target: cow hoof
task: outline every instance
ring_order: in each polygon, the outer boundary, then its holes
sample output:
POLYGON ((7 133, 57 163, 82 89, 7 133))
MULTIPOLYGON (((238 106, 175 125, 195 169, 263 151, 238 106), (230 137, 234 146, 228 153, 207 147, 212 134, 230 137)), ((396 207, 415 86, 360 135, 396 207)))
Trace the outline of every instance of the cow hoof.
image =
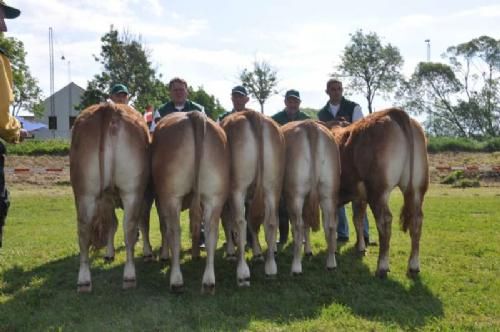
POLYGON ((148 255, 144 255, 143 257, 143 261, 146 262, 151 262, 155 261, 155 256, 152 254, 148 255))
POLYGON ((170 288, 171 292, 175 294, 180 294, 184 292, 184 285, 182 284, 178 284, 180 285, 171 285, 170 288))
POLYGON ((165 263, 164 264, 169 262, 169 258, 167 257, 168 258, 162 257, 160 257, 160 259, 161 263, 165 263))
POLYGON ((312 252, 306 252, 305 255, 306 258, 311 259, 313 256, 312 252))
POLYGON ((80 293, 90 293, 92 290, 92 286, 91 282, 86 283, 78 284, 77 285, 77 292, 80 293))
POLYGON ((238 286, 241 287, 249 287, 250 285, 250 277, 246 277, 248 278, 244 278, 238 279, 238 286))
POLYGON ((136 279, 124 279, 123 281, 123 285, 122 287, 124 290, 129 289, 136 288, 136 279))
POLYGON ((420 269, 409 269, 407 273, 408 278, 415 279, 417 278, 420 272, 420 269))
POLYGON ((113 256, 104 256, 104 262, 108 264, 112 263, 114 261, 115 257, 113 256))
POLYGON ((273 280, 277 279, 277 274, 265 274, 266 279, 273 280))
POLYGON ((258 254, 258 255, 253 256, 253 261, 256 262, 264 262, 264 256, 262 254, 258 254))
POLYGON ((233 262, 236 261, 237 261, 237 259, 236 254, 227 254, 226 256, 226 260, 229 261, 233 262))
POLYGON ((326 267, 326 270, 329 271, 335 271, 336 269, 336 267, 326 267))
POLYGON ((388 275, 389 270, 378 270, 377 272, 376 270, 375 276, 381 279, 386 279, 387 277, 387 273, 388 275))
POLYGON ((214 295, 215 293, 215 284, 203 284, 202 287, 202 291, 201 289, 202 294, 214 295))
POLYGON ((301 276, 302 274, 302 272, 292 272, 291 275, 294 276, 301 276))

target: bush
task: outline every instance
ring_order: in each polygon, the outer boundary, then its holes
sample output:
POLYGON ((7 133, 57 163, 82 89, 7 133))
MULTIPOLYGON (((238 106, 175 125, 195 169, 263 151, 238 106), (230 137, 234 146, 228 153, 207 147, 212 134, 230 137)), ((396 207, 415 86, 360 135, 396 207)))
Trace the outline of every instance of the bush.
POLYGON ((459 180, 464 178, 464 172, 460 170, 456 171, 454 171, 452 172, 442 179, 440 183, 443 184, 453 184, 457 182, 459 180))
POLYGON ((26 140, 18 144, 7 144, 7 153, 17 155, 68 155, 69 151, 70 144, 69 140, 57 139, 53 139, 51 140, 26 140))
POLYGON ((476 179, 471 179, 463 178, 465 179, 461 179, 456 182, 452 184, 452 187, 457 188, 463 188, 480 187, 480 182, 476 179))
POLYGON ((427 148, 428 152, 440 152, 447 151, 460 152, 458 151, 467 152, 481 152, 482 148, 481 144, 475 140, 471 139, 464 138, 446 137, 429 137, 427 148))

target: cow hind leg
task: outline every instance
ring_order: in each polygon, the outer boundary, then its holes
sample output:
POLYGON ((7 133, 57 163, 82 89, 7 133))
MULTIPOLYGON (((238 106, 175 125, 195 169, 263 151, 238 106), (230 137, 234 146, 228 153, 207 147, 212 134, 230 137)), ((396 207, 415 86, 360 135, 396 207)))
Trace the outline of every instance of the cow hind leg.
POLYGON ((388 202, 389 192, 387 192, 380 196, 379 200, 371 204, 370 205, 375 216, 379 237, 380 246, 379 247, 379 255, 375 275, 383 279, 387 277, 387 273, 390 271, 389 266, 389 251, 391 234, 392 220, 392 215, 387 203, 388 202))
POLYGON ((160 220, 166 230, 167 237, 167 241, 170 247, 171 253, 170 284, 170 290, 175 293, 182 292, 184 284, 180 266, 181 237, 180 216, 181 207, 182 203, 181 200, 173 198, 171 201, 162 201, 160 205, 160 220))
POLYGON ((79 197, 77 201, 78 221, 78 232, 80 255, 80 264, 77 283, 77 291, 80 293, 86 293, 91 292, 92 288, 89 257, 91 224, 92 217, 97 213, 96 208, 96 202, 95 197, 89 196, 79 197))
POLYGON ((142 203, 143 205, 139 226, 140 231, 142 235, 143 243, 143 258, 145 262, 150 262, 155 260, 151 244, 149 235, 150 225, 150 213, 152 206, 152 200, 150 201, 145 201, 142 203))
POLYGON ((126 259, 123 277, 123 289, 136 288, 136 274, 134 260, 134 248, 137 241, 137 233, 139 221, 141 217, 141 206, 142 198, 138 197, 138 195, 134 193, 122 193, 121 197, 124 207, 124 218, 123 225, 125 242, 126 252, 126 259))
POLYGON ((291 269, 291 275, 298 275, 302 274, 302 244, 304 237, 304 222, 302 217, 302 213, 304 202, 304 197, 297 195, 298 196, 289 199, 290 203, 289 205, 289 216, 292 222, 293 232, 293 257, 291 269))
POLYGON ((265 265, 265 273, 267 277, 273 277, 277 275, 277 266, 275 258, 276 244, 277 233, 278 217, 278 213, 277 204, 274 193, 268 193, 266 196, 265 215, 264 220, 265 236, 268 248, 266 260, 265 265))
POLYGON ((422 227, 423 219, 422 205, 423 203, 423 194, 419 193, 415 193, 415 214, 410 226, 411 248, 411 252, 408 265, 408 270, 407 275, 411 278, 416 278, 420 271, 419 256, 419 247, 422 227))
POLYGON ((213 294, 215 293, 215 281, 214 262, 216 246, 217 246, 218 234, 219 218, 221 211, 220 205, 215 207, 210 204, 204 204, 205 233, 206 255, 206 265, 202 281, 202 293, 213 294))
POLYGON ((366 244, 364 240, 364 217, 366 213, 367 204, 366 201, 353 201, 352 205, 353 209, 353 218, 356 231, 356 248, 359 256, 364 256, 366 253, 366 244))
POLYGON ((336 241, 337 227, 337 213, 334 202, 330 196, 321 200, 320 205, 321 203, 322 216, 325 238, 327 245, 327 255, 326 266, 327 270, 334 270, 337 266, 335 255, 337 245, 336 241))
POLYGON ((245 248, 247 225, 244 212, 244 197, 243 193, 233 193, 231 199, 232 209, 236 223, 238 231, 238 237, 237 241, 238 251, 237 279, 238 286, 242 287, 246 286, 250 286, 250 271, 247 263, 245 259, 245 248))
POLYGON ((115 255, 115 251, 114 240, 115 236, 118 226, 118 222, 115 211, 113 209, 112 214, 112 222, 111 227, 108 234, 108 239, 106 253, 104 257, 104 261, 107 263, 110 263, 114 261, 115 255))
POLYGON ((236 254, 236 249, 235 242, 233 236, 237 234, 233 228, 233 222, 231 212, 228 204, 226 204, 223 209, 221 215, 221 219, 226 240, 226 245, 225 249, 226 253, 225 259, 229 261, 237 261, 236 254))

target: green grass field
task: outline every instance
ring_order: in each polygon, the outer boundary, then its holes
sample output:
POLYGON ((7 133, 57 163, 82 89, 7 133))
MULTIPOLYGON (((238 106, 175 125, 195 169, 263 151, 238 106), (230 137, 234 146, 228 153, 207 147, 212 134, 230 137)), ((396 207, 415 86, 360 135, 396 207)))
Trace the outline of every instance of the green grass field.
MULTIPOLYGON (((92 294, 77 294, 78 253, 74 205, 70 188, 65 186, 46 188, 12 187, 12 205, 4 236, 4 247, 0 249, 0 331, 188 331, 192 330, 319 331, 350 330, 356 331, 419 330, 500 330, 500 188, 453 189, 434 185, 427 195, 424 208, 425 216, 421 246, 421 276, 416 280, 408 280, 405 273, 410 247, 409 235, 401 232, 397 220, 393 221, 393 235, 391 243, 391 271, 387 280, 380 280, 374 277, 378 247, 371 247, 363 259, 354 254, 352 240, 339 249, 337 271, 325 271, 325 245, 322 233, 313 234, 314 258, 304 261, 304 275, 294 277, 289 274, 292 255, 290 244, 278 256, 279 277, 270 280, 265 278, 263 263, 251 263, 251 287, 241 289, 236 286, 236 265, 222 258, 223 236, 219 237, 216 265, 216 294, 212 296, 200 294, 205 258, 193 261, 188 253, 184 254, 182 268, 185 284, 185 293, 178 295, 170 293, 168 286, 169 265, 157 262, 145 263, 141 259, 142 245, 136 246, 137 289, 125 291, 121 289, 124 257, 121 230, 116 241, 118 250, 115 262, 109 265, 103 264, 103 251, 94 253, 92 266, 93 290, 92 294)), ((156 215, 153 211, 152 239, 156 252, 161 244, 156 215)), ((402 197, 394 191, 391 201, 393 215, 398 216, 402 197)), ((371 217, 371 237, 375 239, 376 229, 371 217)), ((185 230, 183 249, 190 249, 185 230)), ((351 240, 354 229, 351 225, 351 240)))

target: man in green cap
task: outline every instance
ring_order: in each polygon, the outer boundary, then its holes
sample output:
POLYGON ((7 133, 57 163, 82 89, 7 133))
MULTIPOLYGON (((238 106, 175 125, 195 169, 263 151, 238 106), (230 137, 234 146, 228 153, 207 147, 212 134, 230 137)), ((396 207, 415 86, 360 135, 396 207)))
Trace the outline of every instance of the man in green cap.
POLYGON ((127 87, 123 84, 115 84, 112 88, 110 92, 110 100, 115 103, 118 104, 124 104, 128 105, 129 101, 129 92, 127 87))
MULTIPOLYGON (((291 89, 286 92, 284 101, 286 106, 284 110, 273 115, 271 118, 281 126, 282 126, 290 122, 311 119, 308 115, 300 111, 301 100, 299 91, 291 89)), ((279 238, 278 245, 282 246, 288 241, 289 225, 289 219, 284 198, 282 197, 279 204, 279 238)))
MULTIPOLYGON (((21 129, 21 126, 18 120, 9 113, 9 105, 14 101, 13 90, 13 77, 10 62, 5 51, 0 48, 0 248, 2 244, 3 227, 7 216, 8 209, 10 204, 8 196, 8 192, 5 186, 4 165, 4 156, 6 151, 4 141, 11 143, 17 143, 22 138, 27 137, 27 132, 21 129)), ((3 33, 8 30, 4 19, 14 19, 20 15, 20 10, 6 5, 3 0, 0 0, 0 36, 3 37, 3 33)))

